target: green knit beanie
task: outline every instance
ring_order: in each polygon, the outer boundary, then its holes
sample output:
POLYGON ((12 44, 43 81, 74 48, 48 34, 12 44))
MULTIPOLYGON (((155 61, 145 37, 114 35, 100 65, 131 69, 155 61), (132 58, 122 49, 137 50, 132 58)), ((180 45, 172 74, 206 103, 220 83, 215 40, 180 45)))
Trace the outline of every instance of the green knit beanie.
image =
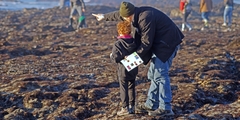
POLYGON ((122 2, 120 6, 119 12, 120 14, 120 16, 124 17, 128 17, 132 15, 133 13, 134 15, 135 6, 132 4, 128 2, 122 2))

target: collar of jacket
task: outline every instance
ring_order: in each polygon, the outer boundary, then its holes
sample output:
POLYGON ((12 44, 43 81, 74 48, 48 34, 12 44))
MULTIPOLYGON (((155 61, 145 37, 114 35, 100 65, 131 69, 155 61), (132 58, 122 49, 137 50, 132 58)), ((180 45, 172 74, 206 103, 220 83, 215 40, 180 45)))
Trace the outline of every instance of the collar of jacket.
POLYGON ((123 38, 128 39, 132 38, 132 36, 130 35, 123 35, 116 37, 120 39, 122 38, 125 39, 123 38))

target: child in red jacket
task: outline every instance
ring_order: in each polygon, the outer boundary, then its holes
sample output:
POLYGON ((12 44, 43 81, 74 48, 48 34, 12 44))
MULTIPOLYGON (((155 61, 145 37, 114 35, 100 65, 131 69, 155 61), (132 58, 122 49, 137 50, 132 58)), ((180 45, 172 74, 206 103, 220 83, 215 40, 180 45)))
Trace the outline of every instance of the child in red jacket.
POLYGON ((182 13, 183 20, 182 23, 182 31, 185 31, 185 25, 187 27, 190 32, 192 29, 191 25, 187 22, 187 19, 191 12, 192 11, 191 4, 190 0, 180 0, 180 10, 182 13))

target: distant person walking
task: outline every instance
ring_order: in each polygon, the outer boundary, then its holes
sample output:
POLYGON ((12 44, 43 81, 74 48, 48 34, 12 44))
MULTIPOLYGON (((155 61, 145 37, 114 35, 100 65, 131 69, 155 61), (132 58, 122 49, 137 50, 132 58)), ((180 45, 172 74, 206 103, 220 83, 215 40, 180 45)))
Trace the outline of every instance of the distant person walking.
POLYGON ((188 17, 190 14, 192 10, 192 6, 191 8, 192 5, 190 0, 180 0, 180 5, 179 5, 181 13, 182 13, 182 29, 180 30, 185 31, 185 25, 187 27, 190 32, 192 30, 192 26, 187 22, 188 17))
POLYGON ((70 1, 71 0, 60 0, 59 5, 60 9, 61 9, 65 7, 69 7, 70 1))
POLYGON ((223 26, 229 26, 229 28, 232 24, 232 15, 234 3, 233 0, 224 0, 225 10, 224 8, 223 21, 224 19, 222 27, 223 26))
POLYGON ((200 10, 201 14, 204 24, 205 27, 207 27, 209 22, 209 14, 210 14, 213 7, 213 3, 212 0, 201 0, 200 3, 200 10))
POLYGON ((74 18, 73 20, 73 15, 76 9, 79 15, 79 20, 78 18, 77 22, 78 20, 77 29, 79 29, 86 26, 84 14, 83 14, 85 11, 85 4, 83 0, 70 0, 70 14, 69 27, 73 28, 73 24, 74 18))
POLYGON ((119 35, 117 40, 114 45, 110 57, 113 62, 117 63, 118 77, 120 88, 120 96, 122 104, 122 107, 120 111, 116 114, 120 116, 124 115, 131 114, 135 113, 135 108, 134 110, 135 104, 135 82, 136 76, 138 73, 138 67, 137 67, 132 70, 128 72, 124 66, 119 62, 122 60, 127 56, 136 51, 137 47, 137 45, 134 38, 131 35, 131 23, 127 21, 122 21, 117 24, 117 30, 119 35))

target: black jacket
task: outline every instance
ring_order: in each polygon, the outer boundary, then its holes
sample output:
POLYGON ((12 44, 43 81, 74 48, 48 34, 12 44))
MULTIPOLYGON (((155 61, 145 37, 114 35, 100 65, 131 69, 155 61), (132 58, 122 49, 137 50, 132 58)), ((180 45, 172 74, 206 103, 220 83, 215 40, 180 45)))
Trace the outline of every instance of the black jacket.
POLYGON ((111 60, 116 63, 120 63, 121 60, 124 59, 125 56, 127 56, 136 51, 137 46, 133 38, 127 39, 121 38, 117 40, 114 45, 112 49, 112 51, 111 60))
POLYGON ((122 39, 118 39, 115 43, 112 49, 112 55, 110 57, 112 61, 118 64, 118 76, 119 80, 135 80, 136 76, 138 72, 138 67, 137 67, 132 70, 128 72, 125 67, 124 67, 120 61, 124 59, 124 57, 129 55, 135 51, 136 51, 137 46, 134 39, 132 38, 120 38, 122 39))
POLYGON ((224 0, 224 5, 227 6, 232 6, 233 8, 234 4, 233 0, 224 0))
MULTIPOLYGON (((144 65, 145 64, 150 60, 153 52, 161 61, 166 62, 170 57, 173 53, 176 47, 177 46, 181 43, 184 36, 182 33, 173 21, 165 14, 159 10, 156 9, 151 7, 136 7, 135 10, 134 15, 134 19, 132 23, 133 26, 135 30, 133 30, 134 37, 138 46, 137 52, 144 61, 144 65)), ((104 15, 104 19, 107 21, 112 21, 123 20, 120 15, 118 11, 108 13, 104 15)))

